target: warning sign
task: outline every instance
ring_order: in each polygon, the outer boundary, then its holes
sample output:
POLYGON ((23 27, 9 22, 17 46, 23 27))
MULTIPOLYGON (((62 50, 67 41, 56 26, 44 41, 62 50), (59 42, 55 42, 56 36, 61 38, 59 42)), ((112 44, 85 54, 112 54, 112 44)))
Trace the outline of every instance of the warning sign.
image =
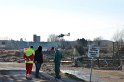
POLYGON ((88 51, 88 57, 90 58, 94 57, 93 58, 95 57, 99 57, 99 52, 100 48, 99 47, 91 46, 90 44, 88 51))

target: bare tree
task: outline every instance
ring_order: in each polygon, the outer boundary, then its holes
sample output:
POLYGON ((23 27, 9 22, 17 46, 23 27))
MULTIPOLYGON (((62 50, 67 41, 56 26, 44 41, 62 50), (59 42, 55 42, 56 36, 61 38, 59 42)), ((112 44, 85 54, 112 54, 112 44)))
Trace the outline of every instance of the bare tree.
POLYGON ((115 42, 119 42, 120 43, 124 42, 124 29, 120 30, 122 31, 118 31, 114 34, 113 39, 115 42))
POLYGON ((102 40, 103 38, 100 36, 95 38, 94 37, 94 41, 102 40))
POLYGON ((113 39, 114 40, 113 45, 113 55, 114 59, 113 63, 115 63, 115 61, 118 62, 118 66, 121 66, 121 60, 120 60, 122 56, 120 53, 120 49, 121 51, 124 47, 123 44, 124 46, 124 29, 120 30, 119 32, 119 30, 114 34, 113 39))
POLYGON ((56 36, 58 35, 52 34, 50 35, 49 36, 47 40, 49 42, 54 42, 58 41, 59 38, 56 36))
POLYGON ((58 37, 58 35, 52 34, 50 35, 49 36, 47 40, 49 42, 54 42, 65 41, 63 37, 59 38, 61 37, 58 37))
POLYGON ((101 42, 101 40, 102 40, 104 39, 100 36, 95 38, 94 37, 94 41, 96 45, 100 46, 101 42))

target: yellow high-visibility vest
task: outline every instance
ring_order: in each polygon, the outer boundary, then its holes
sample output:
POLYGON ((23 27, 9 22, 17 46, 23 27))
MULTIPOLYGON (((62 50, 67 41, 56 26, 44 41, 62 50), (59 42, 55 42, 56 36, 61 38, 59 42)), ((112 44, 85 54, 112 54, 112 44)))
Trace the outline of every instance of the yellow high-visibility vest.
POLYGON ((30 48, 24 48, 24 52, 26 56, 29 56, 35 53, 34 49, 30 48))
MULTIPOLYGON (((30 48, 24 48, 24 52, 26 56, 29 56, 34 55, 35 52, 34 49, 30 48)), ((25 60, 25 63, 33 63, 33 60, 25 60)))

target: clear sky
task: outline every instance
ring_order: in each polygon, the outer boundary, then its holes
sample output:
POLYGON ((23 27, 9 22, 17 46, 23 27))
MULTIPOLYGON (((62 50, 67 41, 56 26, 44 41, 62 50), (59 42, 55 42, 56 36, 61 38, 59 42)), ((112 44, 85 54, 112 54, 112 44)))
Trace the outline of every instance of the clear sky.
POLYGON ((28 41, 32 41, 33 39, 33 34, 38 34, 36 35, 41 36, 41 41, 47 41, 47 39, 50 34, 54 34, 58 35, 62 33, 66 34, 70 31, 70 36, 63 37, 67 40, 75 40, 79 38, 83 38, 92 40, 95 38, 100 36, 104 39, 111 40, 116 31, 119 30, 124 29, 124 0, 0 0, 0 38, 5 37, 10 39, 18 40, 21 38, 25 39, 28 41))

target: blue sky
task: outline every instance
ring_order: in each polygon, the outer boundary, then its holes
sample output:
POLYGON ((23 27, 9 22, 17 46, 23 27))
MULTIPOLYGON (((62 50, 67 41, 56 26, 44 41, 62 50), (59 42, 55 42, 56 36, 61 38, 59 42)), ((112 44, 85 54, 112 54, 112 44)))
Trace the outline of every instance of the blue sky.
POLYGON ((1 30, 0 34, 0 38, 11 38, 15 40, 19 40, 21 38, 26 38, 27 41, 32 41, 33 39, 33 34, 37 34, 37 35, 41 36, 41 41, 46 41, 48 37, 50 34, 54 34, 58 35, 62 33, 66 34, 66 33, 70 32, 71 36, 65 37, 64 36, 65 40, 75 40, 79 38, 84 38, 93 40, 95 38, 100 36, 108 40, 112 40, 113 35, 115 34, 117 30, 121 30, 124 29, 124 2, 123 0, 0 0, 0 26, 1 30))

